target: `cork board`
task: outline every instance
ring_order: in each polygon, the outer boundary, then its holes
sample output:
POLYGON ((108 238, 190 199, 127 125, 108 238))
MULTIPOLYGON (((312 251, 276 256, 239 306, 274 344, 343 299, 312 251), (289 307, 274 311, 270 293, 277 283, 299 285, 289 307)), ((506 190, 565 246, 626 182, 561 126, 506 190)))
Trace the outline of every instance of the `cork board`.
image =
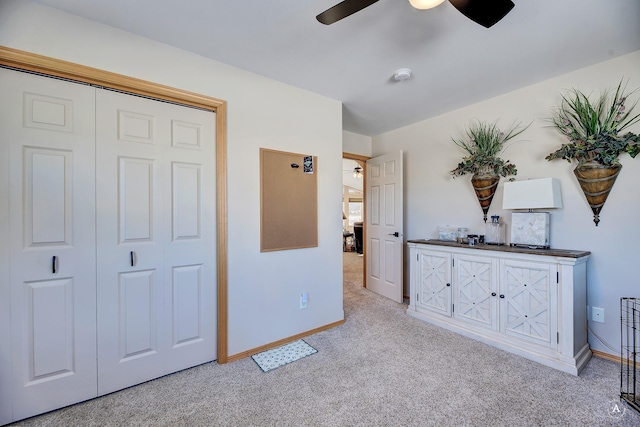
POLYGON ((317 158, 313 156, 278 151, 260 148, 261 163, 261 252, 314 247, 318 247, 317 179, 317 158))

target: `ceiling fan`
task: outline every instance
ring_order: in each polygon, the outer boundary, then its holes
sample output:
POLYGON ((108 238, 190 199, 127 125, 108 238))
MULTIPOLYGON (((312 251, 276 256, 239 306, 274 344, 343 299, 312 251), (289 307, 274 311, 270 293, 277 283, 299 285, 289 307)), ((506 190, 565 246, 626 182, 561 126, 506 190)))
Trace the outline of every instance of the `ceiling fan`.
POLYGON ((353 177, 356 178, 360 178, 363 176, 362 167, 358 166, 357 165, 354 169, 344 170, 343 171, 344 174, 353 174, 353 177))
MULTIPOLYGON (((477 23, 487 28, 491 27, 509 13, 515 4, 510 0, 449 0, 450 3, 459 11, 467 17, 477 23)), ((344 0, 318 15, 316 19, 321 23, 328 25, 332 24, 357 12, 375 3, 380 0, 344 0)), ((444 2, 444 0, 409 0, 412 6, 418 9, 429 9, 437 6, 444 2)))

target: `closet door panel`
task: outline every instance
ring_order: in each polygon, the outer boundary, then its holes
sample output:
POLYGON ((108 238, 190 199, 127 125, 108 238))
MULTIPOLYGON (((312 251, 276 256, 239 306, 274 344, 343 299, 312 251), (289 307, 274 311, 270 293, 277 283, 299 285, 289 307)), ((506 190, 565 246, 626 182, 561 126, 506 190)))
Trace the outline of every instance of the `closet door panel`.
POLYGON ((172 235, 173 241, 180 240, 197 239, 201 238, 202 227, 201 218, 201 208, 202 166, 198 164, 178 163, 172 162, 172 235))
POLYGON ((154 209, 155 177, 154 159, 146 159, 118 157, 118 203, 119 243, 123 244, 141 242, 145 241, 150 242, 156 238, 154 209))
POLYGON ((165 313, 170 338, 167 359, 167 371, 171 372, 214 360, 216 353, 216 301, 215 178, 215 115, 211 112, 173 106, 168 106, 166 119, 171 133, 165 164, 171 177, 164 190, 171 196, 165 198, 167 241, 164 254, 165 275, 167 285, 165 289, 165 313))
POLYGON ((67 375, 73 372, 74 357, 73 352, 73 279, 66 278, 62 279, 27 283, 24 289, 24 321, 28 359, 27 363, 28 377, 29 384, 39 381, 67 375))
POLYGON ((163 335, 163 240, 160 225, 163 221, 163 195, 160 189, 165 178, 160 164, 163 147, 167 145, 158 134, 158 108, 153 101, 97 89, 96 130, 97 250, 98 394, 102 395, 164 375, 163 335))
POLYGON ((131 273, 124 273, 120 275, 119 292, 119 299, 118 304, 120 308, 119 319, 119 329, 118 334, 120 338, 119 346, 121 351, 119 357, 122 362, 146 354, 158 352, 156 310, 153 308, 157 305, 155 296, 158 292, 154 283, 155 272, 151 270, 131 273))
MULTIPOLYGON (((4 343, 0 348, 0 380, 0 402, 0 425, 8 424, 13 421, 12 412, 12 388, 13 384, 11 376, 11 300, 10 269, 10 230, 9 219, 10 215, 9 202, 10 198, 9 185, 9 151, 10 146, 9 140, 5 138, 6 131, 10 126, 15 125, 15 114, 5 114, 8 107, 8 102, 0 104, 1 111, 0 118, 0 200, 6 202, 0 204, 0 343, 4 343)), ((5 70, 0 70, 0 91, 5 91, 5 84, 2 83, 7 75, 5 70)), ((11 108, 15 113, 16 108, 11 108)))
POLYGON ((25 221, 25 241, 31 247, 42 245, 71 245, 72 217, 71 212, 72 190, 71 174, 72 150, 55 150, 29 147, 25 147, 23 155, 24 165, 25 221))
POLYGON ((173 347, 189 344, 195 341, 201 341, 203 337, 202 313, 199 301, 202 290, 202 265, 193 265, 195 266, 174 267, 172 281, 172 332, 171 343, 173 347))
POLYGON ((100 395, 215 359, 216 350, 215 281, 215 118, 212 113, 102 90, 97 90, 97 124, 98 273, 98 382, 100 395))
MULTIPOLYGON (((0 402, 10 402, 11 419, 21 419, 87 399, 97 395, 95 313, 96 307, 95 268, 95 186, 93 166, 95 155, 94 133, 95 101, 93 88, 76 84, 4 69, 0 69, 0 89, 4 97, 0 110, 0 144, 6 159, 1 177, 6 183, 0 186, 8 189, 9 237, 0 239, 9 249, 1 251, 10 258, 9 269, 3 269, 0 278, 0 301, 9 301, 10 325, 10 340, 6 328, 0 329, 0 342, 9 343, 11 357, 2 357, 0 363, 0 402)), ((6 420, 7 405, 0 406, 0 420, 6 420)))

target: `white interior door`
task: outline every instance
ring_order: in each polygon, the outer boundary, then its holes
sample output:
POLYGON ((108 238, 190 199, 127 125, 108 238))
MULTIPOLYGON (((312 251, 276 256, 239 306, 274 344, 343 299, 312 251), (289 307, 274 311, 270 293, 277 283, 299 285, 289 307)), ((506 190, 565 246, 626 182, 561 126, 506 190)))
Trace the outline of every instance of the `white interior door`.
POLYGON ((215 321, 216 294, 215 267, 215 121, 212 113, 102 90, 97 91, 97 240, 98 276, 98 394, 104 394, 172 372, 215 359, 216 350, 215 321))
POLYGON ((94 397, 97 391, 96 380, 95 202, 94 159, 94 89, 86 86, 8 70, 0 68, 0 144, 2 148, 2 204, 8 207, 10 226, 0 242, 0 254, 10 259, 8 270, 0 271, 0 297, 3 315, 10 305, 10 341, 7 335, 7 316, 2 316, 0 374, 0 423, 24 418, 94 397))
POLYGON ((366 227, 367 288, 377 293, 400 303, 403 301, 403 176, 402 150, 374 158, 367 161, 366 213, 367 229, 366 227))

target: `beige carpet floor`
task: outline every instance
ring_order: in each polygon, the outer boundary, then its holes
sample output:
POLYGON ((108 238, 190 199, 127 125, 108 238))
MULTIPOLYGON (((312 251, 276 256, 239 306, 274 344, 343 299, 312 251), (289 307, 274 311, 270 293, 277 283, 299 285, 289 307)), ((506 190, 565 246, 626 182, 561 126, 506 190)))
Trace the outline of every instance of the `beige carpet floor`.
POLYGON ((362 288, 360 275, 362 258, 353 253, 345 253, 344 304, 346 324, 305 338, 319 352, 264 374, 250 357, 225 365, 209 363, 96 399, 33 418, 17 424, 27 426, 555 426, 640 426, 640 414, 622 406, 627 412, 617 420, 608 414, 619 393, 619 366, 615 363, 593 357, 580 376, 574 377, 407 316, 405 306, 382 298, 362 288))

